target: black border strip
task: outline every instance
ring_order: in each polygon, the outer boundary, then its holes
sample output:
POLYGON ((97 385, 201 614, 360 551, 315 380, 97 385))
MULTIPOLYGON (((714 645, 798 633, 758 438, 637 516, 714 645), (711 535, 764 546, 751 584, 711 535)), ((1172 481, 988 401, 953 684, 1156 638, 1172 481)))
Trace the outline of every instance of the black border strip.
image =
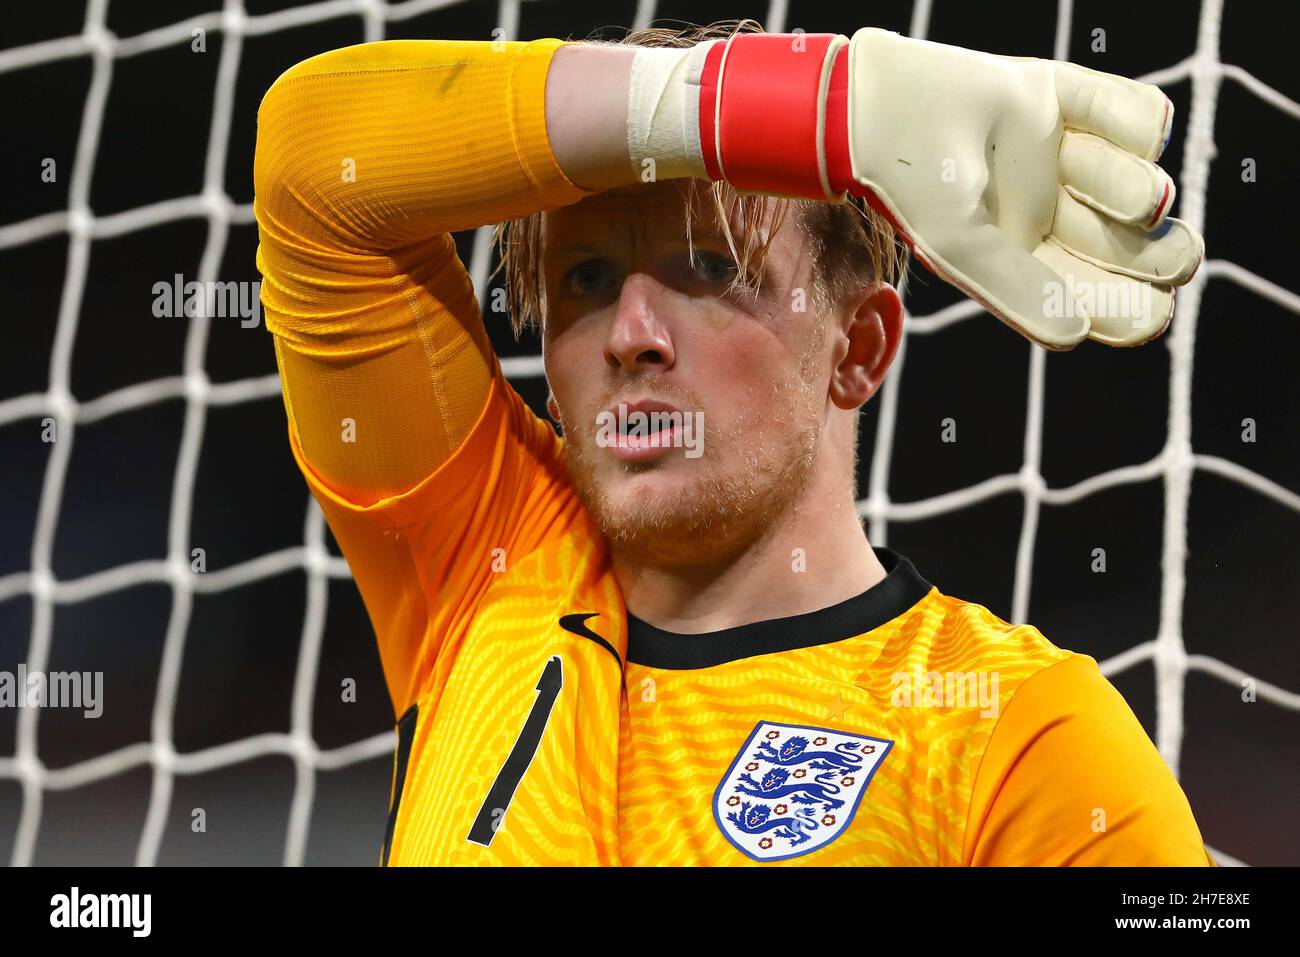
POLYGON ((397 723, 398 741, 396 749, 396 762, 394 792, 393 799, 386 825, 382 859, 382 865, 387 867, 399 811, 411 751, 418 718, 418 701, 410 706, 397 723))

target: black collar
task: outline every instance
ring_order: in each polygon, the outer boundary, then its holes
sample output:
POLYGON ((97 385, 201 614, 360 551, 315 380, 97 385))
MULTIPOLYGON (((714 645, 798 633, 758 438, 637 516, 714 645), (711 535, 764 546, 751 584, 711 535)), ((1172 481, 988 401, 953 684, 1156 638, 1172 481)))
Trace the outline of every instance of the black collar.
POLYGON ((931 586, 906 558, 887 548, 873 549, 886 571, 886 577, 867 591, 832 606, 790 617, 760 621, 714 632, 699 634, 680 634, 662 630, 628 613, 628 662, 661 669, 680 670, 706 668, 745 658, 832 643, 867 633, 906 612, 930 591, 931 586))

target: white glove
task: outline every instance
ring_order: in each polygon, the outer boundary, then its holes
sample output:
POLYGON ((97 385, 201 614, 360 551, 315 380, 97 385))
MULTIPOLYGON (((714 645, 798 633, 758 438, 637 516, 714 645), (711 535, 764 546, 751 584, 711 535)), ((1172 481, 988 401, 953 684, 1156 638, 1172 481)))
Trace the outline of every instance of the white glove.
POLYGON ((875 196, 926 266, 1024 335, 1050 349, 1069 349, 1087 336, 1110 345, 1134 346, 1161 335, 1173 315, 1173 288, 1189 281, 1203 257, 1204 241, 1187 223, 1166 217, 1175 195, 1172 181, 1154 162, 1167 144, 1174 108, 1158 87, 1056 61, 991 55, 867 28, 854 34, 849 49, 849 149, 853 178, 875 196))

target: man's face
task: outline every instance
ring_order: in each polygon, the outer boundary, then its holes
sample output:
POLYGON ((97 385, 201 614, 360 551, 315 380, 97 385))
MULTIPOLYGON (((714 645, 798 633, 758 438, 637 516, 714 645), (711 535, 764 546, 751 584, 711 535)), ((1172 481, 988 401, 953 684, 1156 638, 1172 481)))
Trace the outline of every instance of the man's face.
POLYGON ((543 342, 547 376, 564 434, 568 464, 576 491, 611 543, 648 560, 681 565, 708 559, 750 541, 798 497, 815 469, 828 408, 829 357, 823 355, 825 316, 818 316, 812 293, 812 262, 805 235, 790 213, 774 237, 759 294, 725 292, 737 266, 709 216, 693 216, 694 263, 686 239, 683 193, 676 182, 667 182, 601 194, 547 215, 543 242, 547 305, 543 342), (632 412, 680 413, 667 431, 646 435, 632 412))

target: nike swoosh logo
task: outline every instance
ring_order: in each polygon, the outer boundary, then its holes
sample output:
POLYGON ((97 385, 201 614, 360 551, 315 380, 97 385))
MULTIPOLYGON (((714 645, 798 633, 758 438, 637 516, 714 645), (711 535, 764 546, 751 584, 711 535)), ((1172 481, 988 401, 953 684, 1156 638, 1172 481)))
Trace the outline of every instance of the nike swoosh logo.
POLYGON ((599 613, 577 613, 563 616, 558 621, 560 627, 572 634, 591 640, 603 647, 612 655, 622 669, 623 663, 617 651, 606 639, 589 629, 586 624, 587 620, 593 617, 597 617, 599 613))

